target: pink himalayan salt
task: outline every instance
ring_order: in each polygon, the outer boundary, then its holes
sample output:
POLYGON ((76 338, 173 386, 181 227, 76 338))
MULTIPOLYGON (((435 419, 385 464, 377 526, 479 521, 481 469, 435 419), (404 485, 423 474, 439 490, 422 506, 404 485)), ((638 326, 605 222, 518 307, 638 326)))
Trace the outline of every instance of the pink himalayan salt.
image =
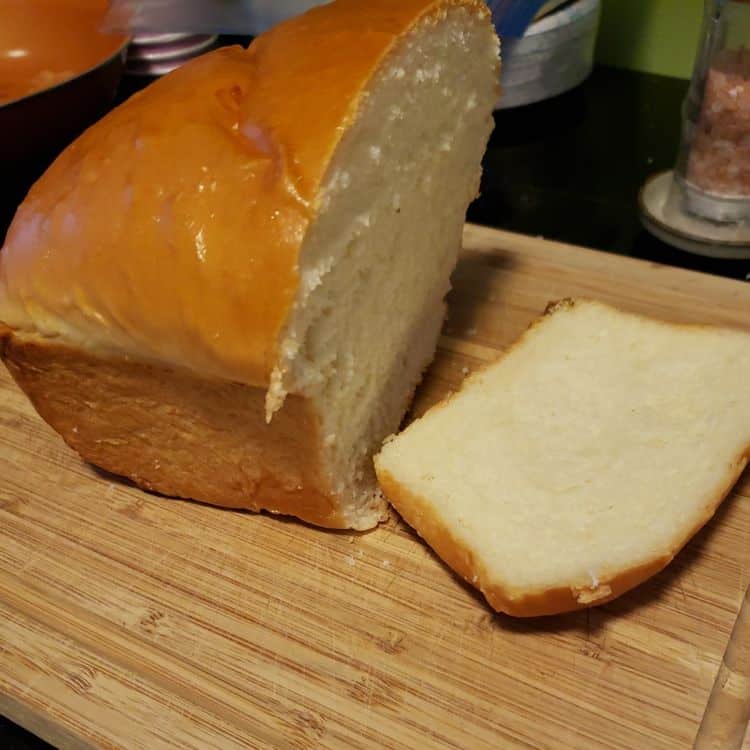
POLYGON ((750 196, 750 50, 740 49, 736 50, 725 50, 715 59, 708 72, 701 113, 696 128, 688 160, 687 178, 691 182, 706 191, 728 195, 750 196))

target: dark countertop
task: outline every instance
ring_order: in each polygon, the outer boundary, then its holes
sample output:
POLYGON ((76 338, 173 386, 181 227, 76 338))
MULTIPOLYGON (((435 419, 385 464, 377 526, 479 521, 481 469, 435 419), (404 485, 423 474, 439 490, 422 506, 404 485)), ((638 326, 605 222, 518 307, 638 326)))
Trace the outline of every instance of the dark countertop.
MULTIPOLYGON (((688 84, 684 80, 599 67, 581 87, 548 102, 496 113, 496 126, 487 153, 480 197, 468 210, 469 221, 739 279, 750 278, 750 260, 737 261, 702 258, 672 248, 640 228, 636 194, 649 174, 672 167, 678 144, 680 106, 688 84)), ((11 175, 0 192, 0 236, 4 236, 15 205, 45 164, 39 162, 11 175)), ((0 746, 6 750, 40 750, 50 746, 0 717, 0 746)), ((146 83, 146 79, 125 77, 116 100, 121 101, 146 83)))
POLYGON ((485 159, 481 197, 469 208, 468 219, 482 224, 721 275, 744 280, 750 271, 750 261, 710 259, 688 254, 663 243, 640 227, 637 199, 639 190, 649 175, 673 167, 679 143, 680 107, 687 88, 687 80, 599 67, 585 83, 573 91, 546 102, 497 113, 496 126, 485 159))

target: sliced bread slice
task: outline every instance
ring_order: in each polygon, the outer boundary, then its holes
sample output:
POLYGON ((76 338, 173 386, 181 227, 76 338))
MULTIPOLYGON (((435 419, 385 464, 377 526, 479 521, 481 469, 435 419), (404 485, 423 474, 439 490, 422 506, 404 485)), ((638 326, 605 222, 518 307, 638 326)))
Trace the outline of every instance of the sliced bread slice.
POLYGON ((494 609, 518 616, 552 614, 610 601, 662 569, 713 514, 748 462, 750 445, 750 332, 667 323, 620 311, 594 301, 568 300, 554 305, 498 361, 468 378, 462 389, 385 443, 375 462, 380 485, 398 511, 457 573, 481 590, 494 609))

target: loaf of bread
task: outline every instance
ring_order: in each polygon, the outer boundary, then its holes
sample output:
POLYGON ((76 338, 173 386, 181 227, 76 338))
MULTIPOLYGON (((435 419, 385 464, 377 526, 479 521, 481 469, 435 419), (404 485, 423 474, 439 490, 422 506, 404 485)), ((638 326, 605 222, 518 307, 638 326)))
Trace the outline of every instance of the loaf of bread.
POLYGON ((609 601, 661 570, 713 514, 741 473, 750 456, 750 332, 671 324, 625 313, 591 301, 567 301, 556 305, 495 363, 469 377, 459 392, 435 407, 386 444, 375 460, 378 477, 387 495, 403 516, 457 573, 480 589, 494 609, 518 616, 553 614, 609 601))
POLYGON ((17 212, 0 255, 0 348, 8 369, 42 416, 84 459, 159 492, 225 506, 290 514, 322 526, 363 529, 375 525, 388 507, 375 482, 371 455, 400 422, 424 367, 433 356, 467 206, 478 190, 481 162, 498 93, 498 41, 486 7, 480 0, 338 0, 277 26, 245 49, 226 47, 186 64, 118 107, 66 149, 37 183, 17 212))

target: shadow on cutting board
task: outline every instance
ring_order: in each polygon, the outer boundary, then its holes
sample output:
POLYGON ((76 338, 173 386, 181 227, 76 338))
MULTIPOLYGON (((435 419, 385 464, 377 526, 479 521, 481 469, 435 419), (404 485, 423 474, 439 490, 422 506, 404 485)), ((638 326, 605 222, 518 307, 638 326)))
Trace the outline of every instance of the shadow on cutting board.
POLYGON ((479 313, 488 306, 504 301, 502 282, 507 278, 504 274, 512 272, 518 264, 518 258, 513 254, 499 250, 493 251, 470 251, 464 250, 451 277, 452 287, 447 299, 448 305, 448 313, 443 332, 461 337, 461 333, 480 328, 481 319, 479 313))

